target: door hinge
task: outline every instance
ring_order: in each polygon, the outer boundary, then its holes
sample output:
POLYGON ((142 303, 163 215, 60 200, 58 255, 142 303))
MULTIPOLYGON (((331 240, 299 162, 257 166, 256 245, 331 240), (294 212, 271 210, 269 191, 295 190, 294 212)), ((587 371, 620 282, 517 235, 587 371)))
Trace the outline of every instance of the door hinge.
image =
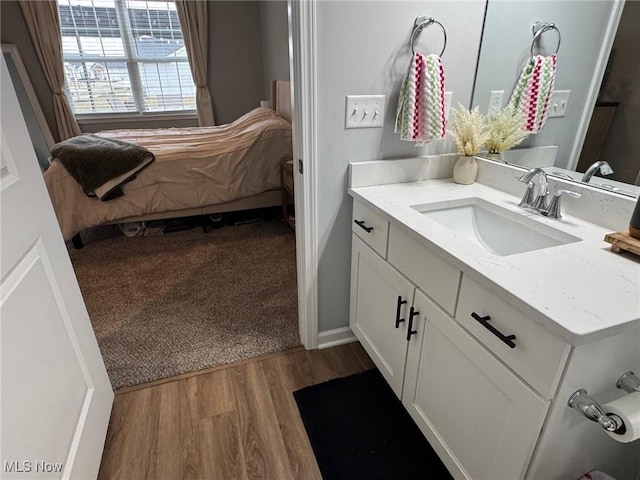
POLYGON ((303 174, 303 163, 302 159, 298 159, 298 169, 300 174, 303 174))

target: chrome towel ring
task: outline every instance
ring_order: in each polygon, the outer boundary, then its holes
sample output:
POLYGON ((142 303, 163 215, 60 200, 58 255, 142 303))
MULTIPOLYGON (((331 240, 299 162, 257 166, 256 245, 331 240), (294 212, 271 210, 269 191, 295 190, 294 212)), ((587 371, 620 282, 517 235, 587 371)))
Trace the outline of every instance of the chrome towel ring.
POLYGON ((447 40, 447 36, 446 31, 443 25, 432 17, 421 16, 416 18, 414 23, 413 30, 411 36, 411 51, 415 56, 415 43, 418 39, 422 31, 429 26, 433 24, 439 25, 442 30, 444 37, 444 44, 440 56, 441 58, 446 48, 447 40))
POLYGON ((542 34, 550 30, 555 30, 557 37, 557 45, 555 51, 553 55, 557 55, 560 47, 561 41, 561 35, 559 30, 554 23, 542 22, 536 22, 532 27, 533 38, 530 51, 533 58, 534 54, 534 47, 536 43, 540 38, 542 34))

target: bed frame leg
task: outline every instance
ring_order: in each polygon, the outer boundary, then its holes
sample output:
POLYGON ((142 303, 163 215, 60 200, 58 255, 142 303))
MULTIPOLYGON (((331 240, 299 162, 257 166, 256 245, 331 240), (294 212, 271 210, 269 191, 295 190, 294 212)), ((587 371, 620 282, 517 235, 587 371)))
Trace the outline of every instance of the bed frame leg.
POLYGON ((83 246, 83 242, 79 233, 72 237, 72 242, 75 249, 82 249, 84 245, 83 246))

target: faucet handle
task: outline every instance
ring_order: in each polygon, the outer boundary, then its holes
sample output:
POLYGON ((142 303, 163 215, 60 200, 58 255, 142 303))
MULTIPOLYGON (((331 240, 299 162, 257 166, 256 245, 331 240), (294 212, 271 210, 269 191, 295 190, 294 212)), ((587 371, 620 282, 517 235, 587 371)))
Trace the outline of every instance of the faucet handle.
POLYGON ((533 182, 529 181, 525 192, 521 200, 518 205, 518 207, 523 208, 528 208, 533 206, 535 197, 535 186, 533 182))
POLYGON ((553 218, 562 218, 561 209, 561 201, 562 195, 568 195, 574 198, 581 198, 583 195, 575 191, 560 189, 555 191, 549 205, 545 210, 541 212, 546 216, 553 218))

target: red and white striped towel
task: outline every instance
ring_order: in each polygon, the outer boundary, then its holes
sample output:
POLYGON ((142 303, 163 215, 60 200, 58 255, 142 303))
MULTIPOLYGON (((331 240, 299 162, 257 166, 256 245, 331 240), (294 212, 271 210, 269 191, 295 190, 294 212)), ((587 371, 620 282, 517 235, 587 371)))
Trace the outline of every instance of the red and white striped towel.
POLYGON ((445 84, 444 71, 440 57, 434 54, 426 55, 415 53, 412 59, 407 76, 404 81, 401 88, 396 117, 395 132, 400 134, 402 140, 417 142, 415 146, 421 146, 433 140, 443 139, 446 133, 445 104, 445 84))
POLYGON ((522 113, 524 120, 523 130, 532 133, 538 133, 544 126, 548 116, 551 97, 553 93, 556 73, 556 55, 547 56, 535 55, 529 61, 523 70, 512 94, 509 104, 522 113))

